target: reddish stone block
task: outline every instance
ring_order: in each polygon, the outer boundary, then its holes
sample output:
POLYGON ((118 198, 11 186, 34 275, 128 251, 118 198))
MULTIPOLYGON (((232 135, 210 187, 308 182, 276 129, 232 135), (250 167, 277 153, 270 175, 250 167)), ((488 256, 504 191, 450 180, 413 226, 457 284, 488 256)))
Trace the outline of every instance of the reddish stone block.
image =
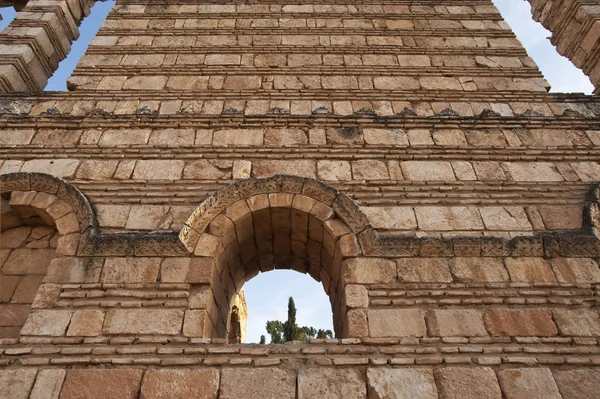
POLYGON ((447 367, 435 370, 435 378, 440 391, 440 399, 502 399, 502 395, 496 374, 491 368, 485 367, 476 368, 466 367, 447 367))
POLYGON ((37 370, 33 369, 7 369, 3 370, 0 370, 0 397, 8 399, 27 399, 34 383, 35 377, 36 379, 37 370))
POLYGON ((339 399, 366 399, 366 385, 364 377, 360 370, 352 369, 316 368, 302 370, 298 376, 298 399, 324 398, 339 399))
POLYGON ((554 371, 554 376, 555 380, 563 399, 577 399, 597 397, 600 390, 600 370, 596 368, 592 369, 558 370, 554 371))
POLYGON ((512 282, 556 282, 556 278, 550 266, 549 262, 542 258, 525 257, 523 258, 506 258, 505 263, 512 282))
POLYGON ((290 399, 294 399, 296 395, 296 379, 293 373, 282 368, 245 368, 227 369, 227 368, 222 371, 219 399, 236 399, 240 398, 249 399, 262 399, 267 398, 290 399))
POLYGON ((96 399, 100 398, 123 399, 137 399, 143 371, 138 369, 73 369, 68 372, 61 393, 60 399, 96 399))
POLYGON ((428 315, 428 322, 430 333, 434 336, 439 336, 446 337, 450 336, 459 337, 484 336, 488 335, 483 322, 482 314, 479 310, 463 309, 439 309, 430 311, 428 315))
POLYGON ((561 334, 567 336, 600 336, 600 316, 597 311, 585 309, 562 309, 558 310, 554 310, 553 313, 555 321, 561 334))
POLYGON ((371 337, 422 337, 427 335, 427 332, 424 318, 425 312, 418 309, 372 309, 368 311, 369 332, 371 337))
POLYGON ((147 371, 142 382, 140 399, 166 399, 170 398, 191 399, 216 399, 219 387, 219 372, 216 370, 170 369, 162 369, 160 370, 151 370, 147 371))
POLYGON ((488 329, 493 336, 553 336, 557 335, 558 331, 552 319, 552 315, 549 310, 537 309, 517 309, 495 308, 488 311, 485 315, 485 323, 488 329))
POLYGON ((526 369, 505 369, 498 372, 499 382, 506 399, 562 399, 551 373, 548 368, 530 368, 526 369))

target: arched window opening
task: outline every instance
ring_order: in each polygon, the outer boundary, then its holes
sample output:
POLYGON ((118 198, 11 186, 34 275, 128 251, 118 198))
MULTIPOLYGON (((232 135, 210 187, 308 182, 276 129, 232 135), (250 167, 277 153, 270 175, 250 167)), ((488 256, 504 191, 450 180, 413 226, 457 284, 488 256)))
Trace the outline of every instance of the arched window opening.
POLYGON ((266 343, 271 343, 271 338, 266 329, 267 321, 278 321, 285 322, 288 317, 288 298, 293 297, 297 309, 296 322, 299 327, 313 327, 314 329, 333 330, 332 312, 330 299, 326 294, 321 284, 314 280, 311 276, 287 270, 277 270, 260 274, 245 284, 244 289, 248 309, 246 343, 259 343, 262 335, 266 337, 266 343))
POLYGON ((27 318, 39 288, 46 274, 50 262, 55 258, 59 235, 51 217, 38 208, 22 205, 28 201, 24 198, 11 198, 10 193, 5 193, 1 199, 0 261, 0 338, 18 338, 27 318))
POLYGON ((534 21, 531 12, 531 7, 528 2, 521 0, 493 0, 494 4, 511 27, 518 38, 523 44, 530 56, 536 63, 551 86, 551 92, 565 93, 570 92, 581 92, 590 95, 594 89, 588 77, 567 58, 560 55, 550 41, 551 32, 545 29, 541 24, 534 21))

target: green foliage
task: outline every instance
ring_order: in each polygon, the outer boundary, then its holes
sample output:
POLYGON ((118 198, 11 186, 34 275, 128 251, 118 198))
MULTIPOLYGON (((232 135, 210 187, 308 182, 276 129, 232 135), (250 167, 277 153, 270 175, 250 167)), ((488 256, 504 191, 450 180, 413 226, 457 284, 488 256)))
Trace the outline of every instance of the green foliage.
MULTIPOLYGON (((279 344, 291 341, 299 341, 308 342, 309 339, 314 338, 326 339, 327 338, 333 338, 333 334, 331 330, 317 329, 307 326, 299 327, 296 322, 296 309, 294 301, 292 297, 290 297, 288 303, 288 317, 286 321, 282 323, 281 321, 267 321, 266 326, 267 333, 271 336, 271 343, 275 344, 279 344)), ((261 336, 261 343, 264 343, 263 338, 264 336, 261 336)))

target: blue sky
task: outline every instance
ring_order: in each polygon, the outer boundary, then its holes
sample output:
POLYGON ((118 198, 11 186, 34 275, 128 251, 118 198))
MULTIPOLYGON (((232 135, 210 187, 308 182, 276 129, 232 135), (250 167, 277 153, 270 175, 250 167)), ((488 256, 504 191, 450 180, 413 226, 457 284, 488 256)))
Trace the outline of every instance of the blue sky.
MULTIPOLYGON (((244 285, 249 312, 248 329, 248 342, 258 342, 261 334, 266 334, 264 327, 267 320, 285 320, 287 316, 287 301, 289 296, 293 296, 298 309, 297 318, 299 325, 308 325, 320 328, 333 329, 332 324, 331 307, 321 285, 310 277, 296 272, 279 270, 261 274, 244 285)), ((580 92, 591 94, 593 87, 587 78, 565 58, 558 55, 548 39, 550 33, 532 20, 528 2, 521 0, 493 0, 526 48, 530 55, 537 63, 552 86, 552 92, 580 92)), ((66 90, 66 81, 112 6, 114 1, 96 2, 92 15, 84 20, 81 29, 81 38, 74 44, 70 56, 61 63, 60 68, 49 82, 46 90, 66 90)), ((0 8, 4 20, 0 22, 0 31, 15 17, 14 9, 0 8)))

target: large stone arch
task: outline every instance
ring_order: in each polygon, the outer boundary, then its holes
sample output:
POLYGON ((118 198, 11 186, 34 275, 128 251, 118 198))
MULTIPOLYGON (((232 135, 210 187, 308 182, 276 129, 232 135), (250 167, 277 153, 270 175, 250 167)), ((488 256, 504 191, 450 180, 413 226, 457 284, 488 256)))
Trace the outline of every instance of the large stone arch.
POLYGON ((209 275, 210 291, 205 308, 204 336, 227 337, 228 314, 236 294, 246 282, 261 272, 277 269, 289 269, 309 274, 316 280, 321 282, 331 301, 334 319, 334 326, 337 336, 354 336, 358 334, 352 330, 347 307, 346 290, 347 280, 344 269, 348 259, 359 257, 364 254, 357 236, 371 228, 369 221, 352 200, 332 187, 316 180, 291 176, 280 175, 265 179, 250 179, 237 182, 225 187, 201 204, 188 220, 180 233, 180 238, 189 251, 193 252, 209 275))
POLYGON ((13 173, 0 176, 0 192, 2 196, 2 207, 3 221, 1 226, 3 230, 11 227, 11 223, 36 224, 40 220, 44 223, 57 229, 59 236, 57 247, 57 253, 61 255, 74 256, 88 236, 97 226, 97 221, 89 201, 76 187, 65 181, 47 174, 37 173, 13 173))

